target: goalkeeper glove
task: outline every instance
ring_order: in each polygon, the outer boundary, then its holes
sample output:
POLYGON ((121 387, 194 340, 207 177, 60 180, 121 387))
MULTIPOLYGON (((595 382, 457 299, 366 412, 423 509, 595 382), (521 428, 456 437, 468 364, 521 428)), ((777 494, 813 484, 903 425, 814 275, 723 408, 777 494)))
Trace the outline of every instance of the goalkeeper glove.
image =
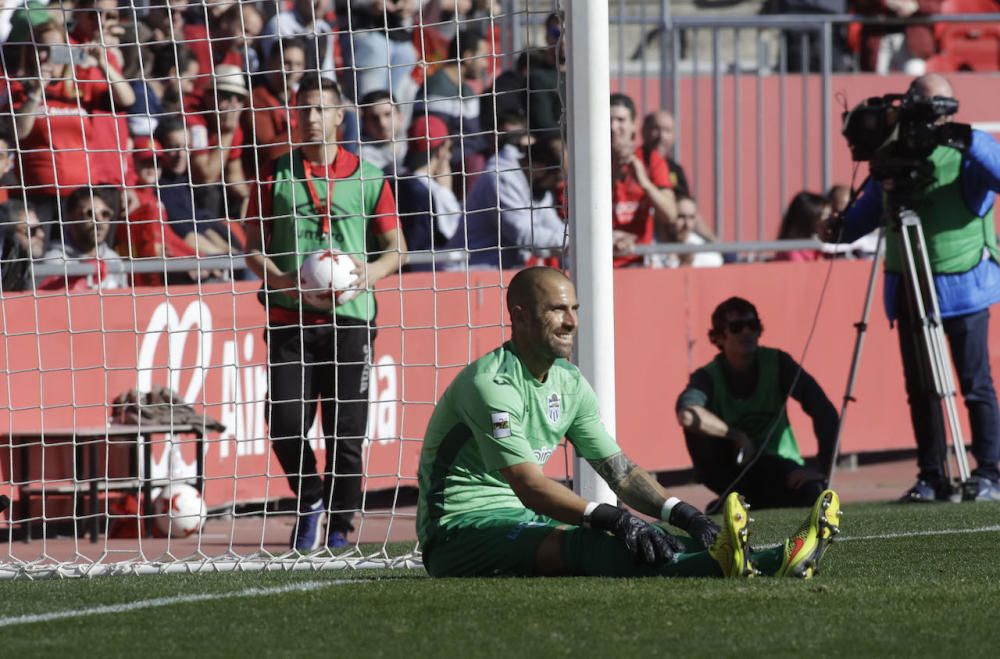
POLYGON ((625 510, 608 504, 600 504, 583 520, 592 528, 610 532, 624 544, 635 564, 657 565, 668 562, 673 562, 675 553, 683 551, 684 547, 678 539, 636 517, 625 510))
POLYGON ((707 549, 713 544, 720 531, 720 527, 712 520, 693 506, 682 501, 677 501, 670 509, 667 521, 672 525, 684 530, 693 538, 699 542, 707 549))

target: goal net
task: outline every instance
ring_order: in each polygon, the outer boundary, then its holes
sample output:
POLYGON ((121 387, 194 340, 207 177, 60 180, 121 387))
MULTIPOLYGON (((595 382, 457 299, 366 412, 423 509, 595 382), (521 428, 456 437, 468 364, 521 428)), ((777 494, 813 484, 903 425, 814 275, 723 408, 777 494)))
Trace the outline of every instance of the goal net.
MULTIPOLYGON (((530 263, 566 266, 564 23, 555 0, 369 2, 361 0, 131 0, 76 0, 74 4, 30 2, 0 24, 2 66, 0 157, 0 325, 0 491, 11 503, 0 515, 0 577, 420 565, 414 526, 421 439, 435 402, 460 369, 507 339, 504 287, 513 271, 530 263), (346 253, 370 284, 335 302, 324 279, 338 273, 318 267, 316 288, 296 274, 307 255, 329 250, 346 253), (321 510, 314 540, 302 540, 304 519, 321 510)), ((548 475, 568 479, 570 455, 550 459, 548 475)))

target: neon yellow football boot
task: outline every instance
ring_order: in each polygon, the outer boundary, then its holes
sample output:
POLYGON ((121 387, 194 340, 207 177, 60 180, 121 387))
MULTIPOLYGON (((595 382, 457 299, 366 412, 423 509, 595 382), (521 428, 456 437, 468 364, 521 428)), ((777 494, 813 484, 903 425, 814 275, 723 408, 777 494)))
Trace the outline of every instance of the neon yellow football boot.
POLYGON ((805 520, 796 533, 785 541, 784 558, 776 576, 783 577, 811 578, 818 572, 821 558, 838 533, 841 515, 839 497, 834 490, 826 490, 820 494, 811 511, 809 517, 805 520))
POLYGON ((729 494, 724 503, 722 525, 721 531, 708 551, 719 564, 726 578, 745 578, 754 576, 756 571, 750 560, 749 537, 748 527, 750 520, 747 504, 742 496, 734 492, 729 494))

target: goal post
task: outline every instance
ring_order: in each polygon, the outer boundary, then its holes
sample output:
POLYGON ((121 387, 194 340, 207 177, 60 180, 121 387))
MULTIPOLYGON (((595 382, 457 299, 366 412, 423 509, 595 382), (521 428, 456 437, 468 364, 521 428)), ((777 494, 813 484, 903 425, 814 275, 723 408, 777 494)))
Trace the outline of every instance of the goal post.
MULTIPOLYGON (((571 270, 583 305, 579 363, 599 393, 605 423, 614 428, 614 378, 607 93, 607 7, 545 0, 473 2, 467 15, 422 12, 394 20, 353 10, 353 3, 313 2, 324 14, 297 17, 286 0, 116 3, 82 0, 74 10, 51 6, 19 16, 3 51, 5 71, 0 111, 16 129, 9 136, 18 184, 7 188, 0 239, 0 493, 13 501, 0 515, 0 578, 420 566, 414 530, 417 465, 423 432, 434 405, 459 370, 510 337, 503 292, 516 268, 541 261, 571 270), (262 210, 267 166, 303 139, 295 89, 310 68, 336 73, 347 113, 338 142, 375 168, 358 166, 360 183, 388 181, 398 204, 401 234, 426 221, 434 237, 410 253, 406 271, 382 278, 375 291, 377 337, 365 343, 365 399, 352 399, 368 409, 360 469, 332 464, 333 478, 360 479, 362 486, 345 546, 314 552, 290 552, 289 537, 303 509, 273 449, 271 427, 274 354, 264 337, 278 322, 261 303, 260 280, 246 274, 248 236, 261 229, 245 216, 262 210), (540 77, 533 68, 557 63, 545 27, 552 15, 571 51, 568 86, 557 64, 540 77), (527 210, 532 224, 527 238, 507 243, 501 213, 527 210), (564 167, 572 177, 566 197, 557 187, 533 190, 537 171, 564 167), (486 49, 467 53, 458 41, 458 60, 477 75, 441 76, 456 61, 450 43, 479 34, 486 49), (555 133, 570 149, 571 164, 530 144, 555 133), (532 104, 544 102, 564 108, 553 124, 536 127, 532 104), (503 200, 518 176, 527 191, 523 208, 503 200), (452 159, 432 160, 445 139, 452 144, 452 159), (110 58, 107 66, 93 60, 96 45, 110 58), (26 236, 46 241, 38 254, 26 236), (122 107, 148 93, 143 106, 122 107), (391 117, 379 119, 386 100, 391 117)), ((548 476, 574 481, 591 500, 611 500, 594 475, 574 475, 570 456, 556 455, 545 468, 548 476)), ((304 420, 299 438, 314 452, 322 476, 326 443, 321 413, 304 420)), ((370 264, 384 252, 376 240, 357 254, 370 264)), ((303 337, 306 317, 300 307, 293 314, 303 337)), ((334 356, 324 363, 335 368, 354 362, 334 356)), ((323 403, 327 390, 297 401, 323 403)))
MULTIPOLYGON (((594 388, 599 401, 602 420, 611 432, 615 432, 614 280, 612 270, 612 239, 611 160, 609 135, 610 117, 609 104, 610 86, 608 29, 609 23, 608 4, 603 2, 565 2, 565 32, 567 40, 567 93, 566 114, 568 138, 571 223, 572 238, 569 257, 572 275, 581 304, 577 337, 577 363, 582 373, 594 388)), ((614 503, 618 500, 607 484, 582 457, 574 459, 574 489, 582 498, 603 503, 614 503)))

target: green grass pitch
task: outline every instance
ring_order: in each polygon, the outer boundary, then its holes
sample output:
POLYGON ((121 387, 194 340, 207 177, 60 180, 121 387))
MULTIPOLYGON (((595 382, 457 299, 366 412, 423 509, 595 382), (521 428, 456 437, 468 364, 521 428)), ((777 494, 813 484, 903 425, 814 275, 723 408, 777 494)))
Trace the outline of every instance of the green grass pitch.
MULTIPOLYGON (((826 555, 821 574, 811 581, 760 579, 748 581, 639 579, 430 579, 415 570, 263 573, 0 582, 0 648, 6 657, 55 656, 325 656, 329 657, 624 656, 917 656, 996 657, 1000 649, 1000 504, 925 505, 863 504, 845 506, 841 537, 826 555), (22 623, 17 616, 57 614, 76 611, 77 617, 22 623), (148 606, 156 598, 169 598, 164 605, 148 606)), ((805 510, 755 512, 753 542, 776 543, 797 526, 805 510)))

